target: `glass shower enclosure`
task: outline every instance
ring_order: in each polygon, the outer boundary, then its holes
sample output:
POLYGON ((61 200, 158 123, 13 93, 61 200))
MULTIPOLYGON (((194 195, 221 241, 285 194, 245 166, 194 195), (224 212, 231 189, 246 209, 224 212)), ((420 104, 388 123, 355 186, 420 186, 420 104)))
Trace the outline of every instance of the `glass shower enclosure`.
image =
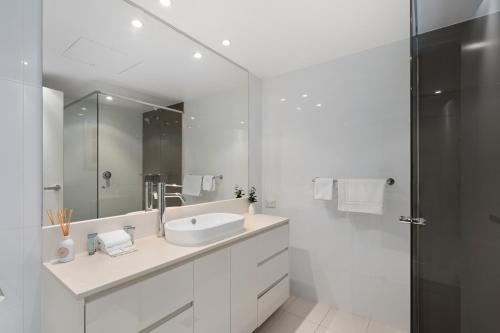
POLYGON ((171 183, 181 181, 182 110, 175 110, 154 105, 125 97, 99 92, 94 92, 66 106, 64 114, 64 205, 73 208, 75 221, 119 215, 142 210, 143 206, 144 180, 158 181, 162 178, 168 178, 171 183), (163 160, 160 156, 169 156, 168 160, 163 160))
POLYGON ((416 333, 452 332, 457 333, 500 333, 500 318, 498 314, 500 294, 500 170, 500 31, 499 1, 469 1, 459 3, 433 0, 417 0, 414 4, 413 63, 413 216, 427 220, 425 225, 413 224, 412 230, 413 284, 413 302, 412 331, 416 333))

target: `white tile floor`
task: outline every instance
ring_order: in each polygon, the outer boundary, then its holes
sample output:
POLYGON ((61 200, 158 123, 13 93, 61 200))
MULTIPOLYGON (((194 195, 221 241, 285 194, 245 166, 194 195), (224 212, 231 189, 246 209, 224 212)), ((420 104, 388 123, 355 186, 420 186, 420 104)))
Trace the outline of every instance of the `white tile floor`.
POLYGON ((360 317, 344 311, 338 310, 335 307, 324 304, 311 302, 307 300, 293 296, 291 296, 289 300, 260 327, 254 333, 402 333, 404 332, 389 327, 383 323, 360 317))

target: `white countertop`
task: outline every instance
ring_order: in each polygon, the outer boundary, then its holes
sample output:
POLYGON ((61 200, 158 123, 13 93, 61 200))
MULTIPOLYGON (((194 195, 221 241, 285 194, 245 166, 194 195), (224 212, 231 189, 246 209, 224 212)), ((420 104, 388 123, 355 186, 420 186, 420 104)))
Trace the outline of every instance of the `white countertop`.
POLYGON ((138 251, 123 256, 111 257, 99 251, 91 257, 86 253, 77 254, 74 261, 68 263, 44 262, 43 266, 77 297, 84 298, 154 272, 189 260, 202 254, 234 243, 262 232, 279 226, 288 223, 288 218, 257 214, 259 215, 245 215, 245 232, 207 245, 195 247, 184 247, 168 243, 164 238, 160 238, 155 235, 138 239, 134 242, 138 251))

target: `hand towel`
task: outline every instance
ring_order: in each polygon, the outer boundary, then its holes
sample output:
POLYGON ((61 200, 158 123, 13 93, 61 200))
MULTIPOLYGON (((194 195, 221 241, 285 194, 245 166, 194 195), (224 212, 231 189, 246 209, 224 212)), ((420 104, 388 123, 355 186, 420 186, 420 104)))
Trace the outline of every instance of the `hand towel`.
POLYGON ((202 176, 198 175, 184 175, 183 179, 182 190, 182 194, 192 196, 200 196, 202 184, 202 176))
POLYGON ((212 175, 204 175, 202 181, 202 190, 205 191, 215 191, 215 177, 212 175))
POLYGON ((386 179, 340 179, 337 181, 338 191, 338 210, 342 211, 375 214, 380 215, 383 213, 384 193, 385 191, 386 179))
POLYGON ((332 200, 333 194, 333 189, 334 179, 332 178, 316 178, 314 181, 314 199, 319 200, 332 200))
POLYGON ((136 251, 136 247, 132 243, 130 235, 123 230, 117 230, 112 232, 102 233, 98 234, 97 238, 100 250, 106 253, 111 256, 116 256, 125 254, 136 251))

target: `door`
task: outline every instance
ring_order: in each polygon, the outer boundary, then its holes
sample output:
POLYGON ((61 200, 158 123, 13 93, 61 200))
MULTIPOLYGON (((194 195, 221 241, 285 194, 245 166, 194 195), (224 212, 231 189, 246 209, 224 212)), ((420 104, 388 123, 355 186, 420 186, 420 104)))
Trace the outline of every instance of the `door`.
POLYGON ((500 332, 500 224, 500 58, 500 14, 485 1, 469 1, 466 6, 442 0, 417 0, 414 7, 415 20, 413 44, 413 176, 412 256, 413 260, 412 331, 416 333, 452 332, 457 333, 487 333, 500 332), (428 220, 424 227, 417 218, 428 220))
POLYGON ((51 223, 45 211, 51 208, 55 215, 57 208, 63 208, 63 154, 64 98, 63 92, 43 87, 43 107, 42 111, 43 125, 43 206, 44 211, 43 218, 43 225, 50 225, 51 223))

